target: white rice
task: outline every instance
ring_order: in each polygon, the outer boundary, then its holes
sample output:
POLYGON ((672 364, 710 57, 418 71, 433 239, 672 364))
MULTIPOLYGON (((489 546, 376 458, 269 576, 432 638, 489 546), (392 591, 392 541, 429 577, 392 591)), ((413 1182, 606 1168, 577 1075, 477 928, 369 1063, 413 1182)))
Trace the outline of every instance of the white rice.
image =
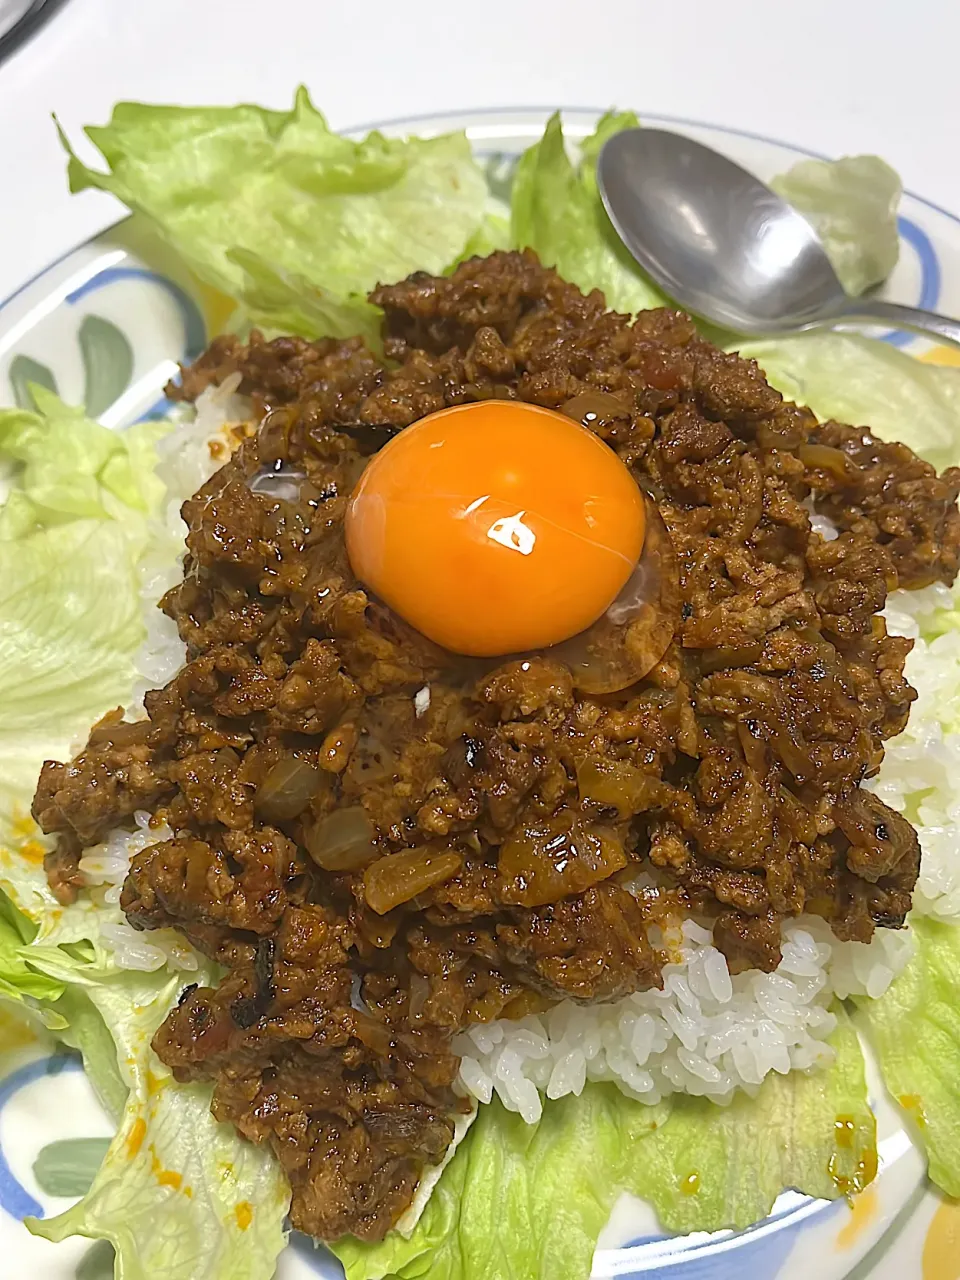
POLYGON ((773 975, 753 971, 731 977, 723 954, 713 946, 710 929, 692 920, 684 921, 676 962, 663 967, 664 989, 645 991, 608 1004, 582 1006, 566 1002, 540 1016, 473 1027, 455 1037, 454 1048, 463 1055, 460 1078, 467 1091, 485 1103, 496 1092, 508 1109, 517 1111, 531 1124, 541 1115, 543 1094, 550 1098, 581 1092, 587 1080, 613 1082, 628 1095, 653 1104, 674 1091, 706 1096, 719 1103, 729 1102, 737 1088, 753 1094, 770 1071, 805 1070, 831 1062, 834 1052, 825 1042, 837 1023, 828 1006, 834 997, 857 993, 882 994, 911 952, 910 936, 884 931, 869 945, 837 942, 824 921, 810 916, 783 924, 783 960, 773 975))
MULTIPOLYGON (((752 972, 732 976, 706 925, 687 919, 662 940, 674 958, 664 969, 664 987, 605 1004, 586 1006, 563 1003, 541 1016, 474 1026, 456 1036, 453 1047, 462 1055, 460 1083, 465 1092, 486 1103, 497 1093, 505 1105, 533 1123, 542 1113, 542 1099, 580 1093, 588 1080, 611 1080, 628 1095, 653 1103, 674 1092, 703 1095, 725 1104, 738 1089, 754 1093, 770 1071, 808 1070, 831 1061, 833 1051, 826 1042, 835 1025, 830 1001, 856 994, 880 997, 913 953, 910 931, 879 930, 870 945, 838 942, 823 919, 804 916, 783 925, 783 959, 775 974, 752 972)), ((918 692, 907 729, 887 746, 882 770, 869 785, 882 799, 917 825, 924 856, 914 909, 960 923, 960 765, 960 630, 949 627, 944 611, 960 608, 960 591, 936 585, 919 592, 895 592, 886 611, 889 629, 917 640, 905 671, 918 692)), ((173 623, 156 609, 156 600, 181 577, 185 531, 178 508, 225 459, 232 426, 250 420, 250 402, 236 394, 238 376, 200 396, 195 417, 162 442, 159 472, 168 494, 141 569, 146 636, 138 661, 141 679, 132 713, 142 713, 142 693, 170 681, 184 662, 184 648, 173 623)), ((80 866, 109 916, 100 934, 120 965, 137 969, 196 968, 196 955, 171 929, 140 934, 125 923, 116 904, 131 858, 148 844, 169 837, 168 829, 149 828, 149 814, 140 813, 135 832, 119 830, 85 853, 80 866)), ((430 704, 427 686, 415 695, 418 715, 430 704)), ((829 522, 817 517, 817 528, 826 538, 836 534, 829 522)))
POLYGON ((914 897, 914 910, 947 921, 960 922, 960 676, 960 583, 952 588, 937 584, 916 592, 896 591, 890 598, 885 613, 889 631, 912 637, 916 643, 906 662, 905 674, 918 693, 905 730, 886 745, 886 755, 878 776, 867 784, 888 806, 904 814, 916 827, 923 853, 920 875, 914 897))

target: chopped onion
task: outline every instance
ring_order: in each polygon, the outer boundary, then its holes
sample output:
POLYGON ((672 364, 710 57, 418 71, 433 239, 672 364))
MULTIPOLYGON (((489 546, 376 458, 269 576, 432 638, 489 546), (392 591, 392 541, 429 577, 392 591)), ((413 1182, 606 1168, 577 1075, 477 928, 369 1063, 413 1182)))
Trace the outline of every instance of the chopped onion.
POLYGON ((298 816, 307 806, 317 791, 320 784, 320 773, 309 761, 292 756, 285 756, 269 770, 257 791, 254 802, 258 816, 270 822, 288 821, 298 816))
POLYGON ((580 815, 567 810, 553 817, 535 821, 512 832, 500 847, 498 862, 498 892, 504 902, 529 907, 544 905, 584 891, 623 868, 627 861, 621 841, 614 833, 583 820, 580 815))
POLYGON ((353 806, 336 810, 305 831, 304 839, 307 849, 314 861, 326 871, 346 871, 355 870, 367 864, 377 856, 376 831, 366 811, 360 806, 353 806))
POLYGON ((382 915, 399 905, 413 899, 430 888, 449 879, 459 871, 462 864, 462 856, 451 850, 436 851, 426 848, 413 848, 381 858, 366 870, 364 877, 365 896, 368 904, 376 913, 382 915))
POLYGON ((814 443, 803 443, 798 446, 796 452, 799 459, 808 470, 820 471, 828 474, 836 481, 841 484, 847 483, 856 472, 855 466, 842 450, 832 446, 814 443))
POLYGON ((430 993, 430 984, 427 978, 416 971, 413 971, 410 978, 409 1015, 411 1019, 418 1017, 422 1010, 430 993))
POLYGON ((651 808, 660 801, 665 788, 657 778, 646 773, 625 761, 591 756, 577 762, 576 769, 578 788, 581 799, 605 807, 616 808, 621 818, 627 818, 651 808))

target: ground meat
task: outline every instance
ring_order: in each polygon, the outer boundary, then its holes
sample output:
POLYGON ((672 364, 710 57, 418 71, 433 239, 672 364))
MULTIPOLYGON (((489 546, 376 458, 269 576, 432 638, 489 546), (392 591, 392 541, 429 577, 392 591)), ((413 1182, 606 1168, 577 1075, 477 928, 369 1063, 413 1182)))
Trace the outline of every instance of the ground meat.
POLYGON ((714 924, 714 943, 725 955, 731 973, 736 974, 750 969, 773 970, 781 961, 780 938, 780 921, 772 911, 762 916, 747 916, 739 912, 721 912, 714 924))
POLYGON ((799 451, 810 483, 817 494, 819 509, 841 528, 862 534, 888 550, 901 587, 918 588, 939 580, 950 583, 955 579, 960 561, 960 513, 956 507, 960 487, 960 468, 952 467, 938 477, 933 467, 916 456, 905 444, 880 442, 869 429, 828 422, 811 432, 808 444, 799 451))
POLYGON ((45 832, 64 832, 80 847, 97 843, 114 827, 137 811, 152 808, 173 786, 155 767, 155 754, 160 743, 168 745, 162 727, 148 723, 134 725, 121 723, 122 708, 105 716, 93 730, 87 746, 69 765, 48 761, 43 766, 32 808, 33 816, 45 832))
POLYGON ((82 850, 78 844, 68 836, 61 835, 55 847, 44 856, 44 870, 51 889, 58 902, 65 906, 69 905, 76 901, 80 891, 85 885, 84 877, 79 867, 82 850))
POLYGON ((189 532, 184 579, 161 602, 188 647, 188 663, 167 687, 146 695, 147 720, 129 726, 108 716, 73 763, 45 765, 33 813, 60 841, 47 869, 61 899, 77 892, 79 851, 141 808, 159 812, 175 833, 134 858, 121 903, 135 928, 173 927, 228 971, 218 989, 189 989, 157 1034, 154 1047, 181 1080, 212 1080, 215 1114, 276 1152, 293 1185, 292 1223, 323 1238, 383 1236, 409 1203, 421 1173, 448 1149, 458 1108, 450 1035, 471 1022, 522 1016, 559 1000, 611 999, 658 983, 665 958, 648 941, 648 926, 692 913, 709 920, 733 971, 778 965, 782 919, 807 910, 829 921, 838 937, 868 940, 876 926, 899 927, 909 909, 920 853, 911 826, 862 789, 916 696, 902 676, 910 641, 888 636, 879 613, 892 587, 954 580, 960 547, 959 470, 940 477, 908 450, 785 403, 755 365, 701 341, 688 317, 667 309, 620 317, 523 253, 470 260, 448 277, 415 276, 371 295, 384 312, 385 360, 355 341, 220 338, 171 392, 188 400, 232 374, 265 417, 259 430, 183 509, 189 532), (597 432, 632 470, 662 528, 660 614, 645 634, 605 632, 611 664, 644 653, 643 679, 593 695, 569 648, 515 659, 465 660, 437 649, 364 591, 352 574, 342 539, 345 505, 368 456, 396 431, 434 409, 492 397, 518 398, 563 410, 597 432), (810 530, 810 501, 841 529, 830 543, 810 530), (278 497, 251 482, 273 472, 298 479, 278 497))

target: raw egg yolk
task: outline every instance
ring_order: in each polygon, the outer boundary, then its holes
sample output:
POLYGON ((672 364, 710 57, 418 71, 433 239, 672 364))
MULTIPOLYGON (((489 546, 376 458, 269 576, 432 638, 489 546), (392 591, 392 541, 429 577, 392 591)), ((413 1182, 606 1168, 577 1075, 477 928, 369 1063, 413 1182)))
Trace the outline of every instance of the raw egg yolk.
POLYGON ((356 576, 413 627, 442 647, 463 655, 496 656, 549 646, 583 631, 606 611, 630 576, 640 556, 645 530, 642 492, 618 456, 592 432, 559 413, 523 402, 488 400, 435 412, 400 432, 368 463, 350 500, 345 523, 347 553, 356 576))

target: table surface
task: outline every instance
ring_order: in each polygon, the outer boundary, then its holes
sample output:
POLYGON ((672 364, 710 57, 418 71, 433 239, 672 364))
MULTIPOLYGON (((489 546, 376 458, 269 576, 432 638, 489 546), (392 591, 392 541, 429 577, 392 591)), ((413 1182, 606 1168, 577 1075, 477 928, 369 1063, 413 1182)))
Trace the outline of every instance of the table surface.
POLYGON ((104 122, 117 99, 219 103, 250 100, 276 107, 289 105, 295 85, 302 80, 335 127, 453 108, 531 105, 628 106, 755 131, 830 154, 877 152, 897 168, 908 188, 960 213, 960 171, 954 147, 960 120, 955 83, 960 16, 957 0, 759 0, 513 0, 485 0, 476 6, 433 0, 334 5, 327 0, 69 0, 40 32, 0 67, 0 299, 64 251, 116 220, 120 206, 103 193, 67 194, 64 162, 49 115, 55 111, 73 138, 85 124, 104 122))

